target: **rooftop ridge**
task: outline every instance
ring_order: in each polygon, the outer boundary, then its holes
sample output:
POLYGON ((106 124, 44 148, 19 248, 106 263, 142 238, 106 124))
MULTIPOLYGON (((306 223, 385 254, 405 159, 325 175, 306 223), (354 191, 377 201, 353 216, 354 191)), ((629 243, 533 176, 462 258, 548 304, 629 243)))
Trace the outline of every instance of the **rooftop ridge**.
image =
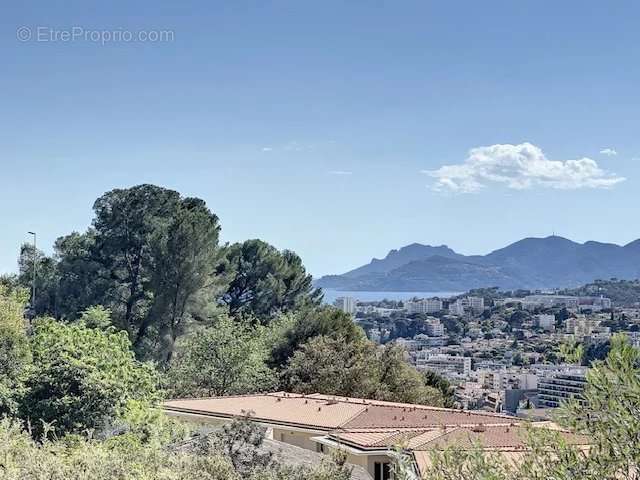
POLYGON ((180 397, 168 399, 163 402, 164 403, 179 401, 204 400, 226 399, 239 398, 246 398, 269 397, 285 399, 308 399, 323 402, 326 400, 315 397, 313 397, 304 394, 292 393, 281 391, 276 392, 257 393, 245 394, 222 395, 216 396, 194 397, 180 397))
POLYGON ((382 400, 366 399, 351 397, 332 396, 318 393, 314 393, 306 396, 305 398, 321 399, 326 400, 332 400, 340 402, 353 404, 375 406, 380 406, 393 408, 414 409, 418 409, 432 411, 457 412, 462 412, 474 415, 479 415, 513 419, 515 417, 494 412, 477 411, 433 406, 418 404, 414 404, 399 402, 391 402, 382 400))

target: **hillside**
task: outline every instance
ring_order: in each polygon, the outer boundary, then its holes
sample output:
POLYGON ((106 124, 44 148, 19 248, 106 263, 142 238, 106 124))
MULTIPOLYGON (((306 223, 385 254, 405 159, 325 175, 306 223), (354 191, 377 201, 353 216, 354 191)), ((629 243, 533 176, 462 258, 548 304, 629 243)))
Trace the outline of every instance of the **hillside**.
POLYGON ((464 256, 444 245, 435 247, 415 243, 396 250, 391 250, 384 259, 373 259, 370 263, 340 275, 323 276, 316 282, 317 286, 342 290, 401 291, 424 291, 465 290, 486 286, 497 286, 504 289, 523 288, 564 288, 574 287, 601 279, 615 278, 630 279, 640 278, 640 239, 625 246, 591 241, 581 244, 555 235, 544 238, 526 238, 485 255, 464 256))

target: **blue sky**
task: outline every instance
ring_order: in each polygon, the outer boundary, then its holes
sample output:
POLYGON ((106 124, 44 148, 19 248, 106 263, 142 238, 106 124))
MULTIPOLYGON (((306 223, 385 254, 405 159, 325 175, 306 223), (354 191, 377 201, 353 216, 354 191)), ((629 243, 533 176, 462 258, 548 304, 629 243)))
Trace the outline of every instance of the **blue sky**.
POLYGON ((624 243, 640 237, 637 208, 640 183, 640 37, 638 33, 640 3, 633 1, 471 1, 365 2, 359 1, 97 2, 91 1, 8 2, 0 18, 0 180, 0 271, 15 271, 17 251, 28 230, 37 230, 40 243, 47 251, 57 236, 88 227, 93 200, 109 189, 150 182, 203 198, 221 219, 223 241, 259 238, 298 252, 314 275, 342 272, 407 243, 447 244, 461 253, 484 253, 526 236, 562 235, 581 242, 590 239, 624 243), (96 32, 172 32, 167 41, 94 41, 96 32), (17 39, 19 27, 28 27, 31 38, 17 39), (75 39, 59 40, 63 32, 74 32, 75 39))

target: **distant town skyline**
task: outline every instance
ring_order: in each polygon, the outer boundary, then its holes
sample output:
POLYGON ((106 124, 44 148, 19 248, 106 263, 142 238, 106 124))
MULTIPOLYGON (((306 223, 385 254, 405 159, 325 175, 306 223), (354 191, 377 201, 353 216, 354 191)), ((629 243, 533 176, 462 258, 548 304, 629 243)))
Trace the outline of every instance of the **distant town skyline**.
POLYGON ((73 0, 60 4, 37 2, 7 4, 0 19, 0 52, 10 75, 0 76, 0 160, 3 184, 0 194, 0 272, 14 272, 20 243, 31 241, 27 231, 37 231, 39 246, 49 253, 55 238, 90 226, 92 202, 105 191, 149 182, 204 199, 221 220, 223 243, 258 238, 298 253, 313 276, 344 272, 413 242, 449 246, 462 254, 484 254, 525 237, 559 235, 581 243, 588 240, 625 244, 640 237, 636 219, 640 170, 640 139, 637 134, 640 74, 640 52, 637 48, 638 2, 565 1, 551 5, 533 1, 509 2, 421 2, 365 6, 340 2, 218 5, 197 1, 158 5, 149 1, 90 5, 73 0))

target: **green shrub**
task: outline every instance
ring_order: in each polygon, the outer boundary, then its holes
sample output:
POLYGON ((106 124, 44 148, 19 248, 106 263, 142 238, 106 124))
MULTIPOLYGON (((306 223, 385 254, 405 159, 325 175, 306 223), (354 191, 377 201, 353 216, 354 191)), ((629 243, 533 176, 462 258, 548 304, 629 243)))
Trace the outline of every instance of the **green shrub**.
POLYGON ((25 383, 26 391, 20 411, 22 417, 30 422, 35 434, 42 434, 45 423, 50 425, 58 436, 99 428, 112 418, 121 415, 130 401, 135 400, 150 404, 158 399, 156 374, 151 366, 136 361, 130 347, 130 342, 125 332, 107 332, 87 327, 81 324, 65 325, 49 319, 42 319, 36 322, 31 340, 33 363, 25 383))

